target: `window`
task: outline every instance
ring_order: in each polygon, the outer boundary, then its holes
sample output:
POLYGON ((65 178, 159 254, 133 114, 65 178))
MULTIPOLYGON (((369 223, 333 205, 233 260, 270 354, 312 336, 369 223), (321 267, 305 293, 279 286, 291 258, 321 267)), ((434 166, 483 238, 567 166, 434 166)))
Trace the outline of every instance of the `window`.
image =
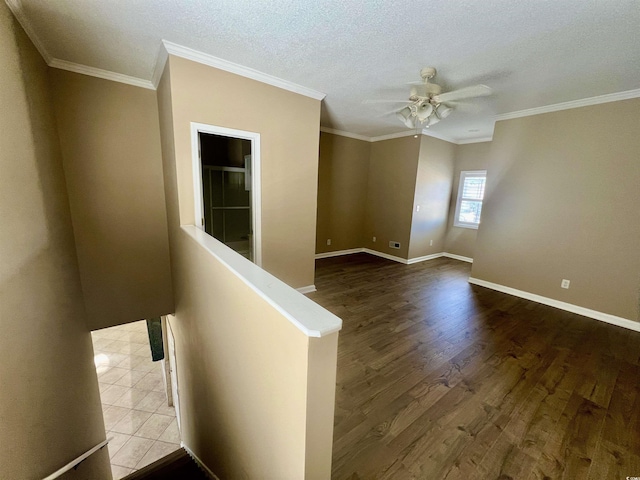
POLYGON ((477 229, 480 221, 486 181, 486 171, 462 171, 461 173, 455 215, 454 226, 460 227, 477 229))

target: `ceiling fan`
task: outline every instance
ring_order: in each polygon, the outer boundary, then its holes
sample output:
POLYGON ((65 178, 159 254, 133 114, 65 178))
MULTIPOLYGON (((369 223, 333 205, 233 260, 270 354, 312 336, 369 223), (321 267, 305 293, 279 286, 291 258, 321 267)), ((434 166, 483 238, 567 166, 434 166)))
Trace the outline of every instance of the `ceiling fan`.
POLYGON ((413 129, 428 128, 452 114, 458 100, 491 95, 492 89, 485 85, 477 85, 443 93, 440 86, 429 81, 436 75, 436 69, 432 67, 426 67, 420 70, 421 81, 411 88, 409 99, 400 101, 390 100, 375 100, 365 101, 365 103, 406 103, 410 104, 397 111, 393 111, 401 122, 409 128, 413 129))

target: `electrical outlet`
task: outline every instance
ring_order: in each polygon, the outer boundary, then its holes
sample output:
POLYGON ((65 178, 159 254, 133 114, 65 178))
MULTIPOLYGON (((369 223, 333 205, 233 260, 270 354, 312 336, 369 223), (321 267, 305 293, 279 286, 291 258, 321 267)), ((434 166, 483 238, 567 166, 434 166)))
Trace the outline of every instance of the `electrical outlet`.
POLYGON ((373 236, 372 241, 375 242, 376 242, 376 238, 377 237, 373 236))
POLYGON ((563 279, 561 283, 561 288, 568 289, 569 289, 570 285, 570 280, 564 279, 563 279))
POLYGON ((400 247, 400 242, 391 241, 389 242, 389 246, 390 248, 399 249, 400 247))
POLYGON ((329 247, 331 244, 331 239, 327 239, 326 243, 329 247))
POLYGON ((430 246, 433 246, 433 240, 430 240, 430 246))

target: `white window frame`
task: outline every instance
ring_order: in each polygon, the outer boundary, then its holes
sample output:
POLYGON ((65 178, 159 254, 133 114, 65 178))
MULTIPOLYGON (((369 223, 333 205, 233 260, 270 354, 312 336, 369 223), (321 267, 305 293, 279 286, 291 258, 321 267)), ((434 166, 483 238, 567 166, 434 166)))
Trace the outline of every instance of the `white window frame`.
MULTIPOLYGON (((454 222, 454 226, 458 227, 474 229, 478 229, 480 223, 465 222, 459 220, 460 210, 461 204, 463 200, 478 201, 478 199, 472 198, 462 198, 464 183, 466 178, 469 177, 485 176, 485 194, 486 192, 486 182, 487 170, 476 170, 474 171, 461 171, 458 189, 455 213, 454 222)), ((484 197, 483 195, 482 205, 484 208, 484 197)))
POLYGON ((199 134, 204 133, 243 139, 251 141, 251 158, 252 206, 253 238, 253 261, 257 266, 262 266, 261 245, 261 181, 260 134, 252 132, 238 130, 206 124, 191 122, 192 166, 194 189, 194 225, 204 231, 204 224, 203 215, 204 209, 199 134))

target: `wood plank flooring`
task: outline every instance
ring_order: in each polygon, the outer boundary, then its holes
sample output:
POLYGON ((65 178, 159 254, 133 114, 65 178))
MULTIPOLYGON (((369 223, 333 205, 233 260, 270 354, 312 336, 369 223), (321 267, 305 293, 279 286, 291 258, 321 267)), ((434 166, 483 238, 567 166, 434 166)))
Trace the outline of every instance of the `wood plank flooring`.
POLYGON ((466 479, 532 480, 553 479, 621 479, 640 475, 640 333, 635 332, 469 284, 470 264, 444 258, 407 266, 364 254, 324 259, 316 261, 316 292, 308 296, 344 320, 339 342, 332 478, 337 479, 466 479))

